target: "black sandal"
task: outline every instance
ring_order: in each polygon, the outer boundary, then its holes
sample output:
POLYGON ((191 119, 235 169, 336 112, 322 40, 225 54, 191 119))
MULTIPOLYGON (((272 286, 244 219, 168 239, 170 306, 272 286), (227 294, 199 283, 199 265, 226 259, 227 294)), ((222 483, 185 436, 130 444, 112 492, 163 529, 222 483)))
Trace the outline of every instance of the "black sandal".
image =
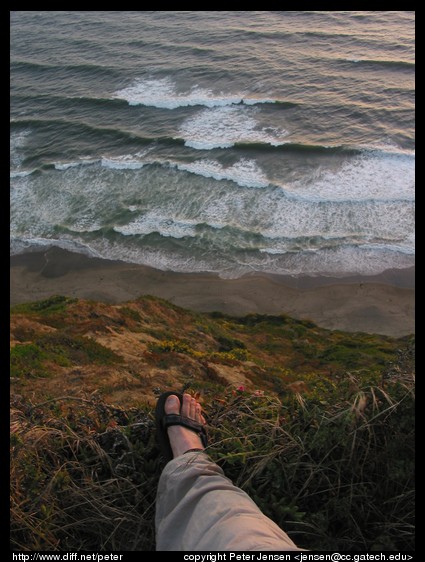
MULTIPOLYGON (((191 430, 198 434, 204 447, 208 447, 208 436, 205 426, 195 421, 180 414, 166 414, 164 408, 167 398, 172 395, 177 396, 182 406, 183 400, 183 394, 173 391, 169 391, 162 394, 158 399, 155 412, 156 430, 156 437, 162 453, 167 462, 173 459, 173 455, 168 435, 167 428, 174 425, 179 425, 191 430)), ((191 449, 190 451, 198 450, 202 452, 202 449, 191 449)))

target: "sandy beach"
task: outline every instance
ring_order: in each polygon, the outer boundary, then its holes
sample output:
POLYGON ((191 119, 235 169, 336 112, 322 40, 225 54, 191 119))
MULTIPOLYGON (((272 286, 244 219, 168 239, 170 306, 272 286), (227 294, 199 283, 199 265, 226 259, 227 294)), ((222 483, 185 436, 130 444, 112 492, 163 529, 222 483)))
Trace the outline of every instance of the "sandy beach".
POLYGON ((325 328, 386 334, 397 338, 414 332, 415 293, 414 288, 414 269, 404 270, 389 270, 378 276, 337 279, 325 277, 290 277, 254 274, 237 279, 222 279, 216 275, 205 273, 194 273, 190 274, 162 271, 141 265, 91 258, 56 248, 51 248, 45 252, 29 253, 10 257, 10 305, 46 298, 56 294, 115 303, 124 302, 146 294, 162 297, 175 304, 191 310, 203 312, 219 311, 234 315, 242 315, 250 313, 285 314, 301 319, 310 319, 325 328))

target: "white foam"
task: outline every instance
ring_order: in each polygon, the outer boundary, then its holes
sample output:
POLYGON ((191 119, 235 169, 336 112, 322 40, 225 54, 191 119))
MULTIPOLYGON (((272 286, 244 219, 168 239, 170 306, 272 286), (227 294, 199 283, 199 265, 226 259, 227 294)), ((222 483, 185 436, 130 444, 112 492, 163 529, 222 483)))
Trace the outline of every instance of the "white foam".
POLYGON ((55 169, 59 171, 65 171, 71 168, 75 168, 81 166, 85 166, 100 163, 104 167, 112 169, 139 169, 143 167, 144 163, 136 159, 131 155, 122 155, 124 156, 110 157, 104 157, 100 159, 91 159, 82 157, 80 160, 71 162, 58 162, 54 163, 55 169))
POLYGON ((149 147, 134 154, 135 155, 130 154, 114 156, 104 156, 100 159, 95 159, 90 156, 81 156, 78 160, 67 162, 55 162, 53 163, 56 170, 63 171, 81 166, 88 166, 99 163, 104 167, 115 169, 141 169, 145 163, 140 160, 153 149, 149 147))
POLYGON ((17 255, 29 252, 37 252, 41 249, 47 249, 53 247, 58 247, 66 250, 84 254, 90 257, 102 257, 102 255, 94 249, 87 245, 77 240, 65 239, 58 239, 38 237, 28 238, 10 237, 10 255, 17 255))
POLYGON ((24 149, 27 139, 28 135, 31 133, 28 129, 23 131, 17 132, 12 133, 10 137, 10 165, 13 169, 17 171, 21 166, 24 159, 23 149, 24 149))
POLYGON ((15 178, 24 177, 31 175, 35 170, 34 168, 33 170, 23 171, 14 171, 10 172, 10 177, 11 179, 15 178))
POLYGON ((141 169, 144 165, 144 163, 138 160, 135 160, 131 155, 127 155, 123 156, 105 158, 102 158, 101 163, 102 166, 113 169, 130 169, 134 170, 137 169, 141 169))
POLYGON ((67 227, 69 232, 84 233, 95 232, 101 229, 102 225, 98 222, 95 219, 92 215, 88 215, 75 220, 75 222, 67 227))
POLYGON ((62 171, 66 170, 70 168, 76 167, 82 164, 81 162, 69 162, 63 163, 57 162, 53 164, 56 170, 62 171))
POLYGON ((414 222, 414 210, 411 203, 369 203, 365 205, 352 202, 340 202, 322 204, 308 203, 296 205, 292 204, 287 205, 282 201, 277 201, 274 208, 269 207, 269 218, 262 217, 260 229, 263 236, 270 238, 286 237, 291 238, 304 238, 303 247, 307 244, 309 238, 323 237, 338 238, 355 243, 360 243, 366 241, 372 241, 376 238, 382 238, 394 242, 402 240, 411 232, 414 222))
POLYGON ((142 247, 129 244, 123 245, 121 243, 113 242, 104 238, 95 241, 96 249, 107 259, 124 261, 125 262, 143 264, 161 270, 188 272, 220 271, 207 259, 203 259, 192 255, 187 256, 161 249, 147 246, 142 247))
POLYGON ((137 81, 132 85, 119 91, 115 92, 114 97, 125 100, 131 105, 142 105, 160 108, 174 109, 180 107, 199 105, 205 105, 209 107, 227 105, 241 103, 243 97, 239 96, 214 96, 211 91, 194 86, 189 93, 181 94, 177 93, 175 83, 169 78, 164 78, 160 79, 148 79, 137 81))
POLYGON ((192 163, 176 164, 178 169, 209 178, 210 177, 219 180, 230 180, 241 186, 259 188, 267 187, 270 183, 264 173, 254 160, 243 158, 231 166, 223 167, 218 161, 207 159, 202 159, 192 163))
POLYGON ((90 165, 100 162, 99 161, 98 159, 93 159, 89 157, 81 157, 78 161, 66 162, 55 162, 54 165, 55 169, 59 171, 64 171, 71 168, 75 168, 79 166, 90 165))
POLYGON ((54 163, 55 170, 63 171, 81 166, 85 166, 100 163, 104 167, 112 169, 141 169, 145 164, 131 155, 122 155, 124 156, 110 157, 104 157, 99 160, 95 159, 81 158, 80 160, 72 162, 63 162, 65 163, 58 162, 54 163))
POLYGON ((250 254, 249 258, 242 254, 238 259, 231 255, 220 255, 209 253, 204 257, 198 256, 188 253, 183 249, 181 253, 176 251, 145 246, 124 245, 104 239, 95 240, 96 251, 108 259, 117 259, 133 263, 138 263, 164 270, 187 272, 214 272, 223 278, 237 278, 245 274, 255 271, 286 275, 330 275, 343 278, 348 275, 360 274, 365 275, 375 275, 391 268, 407 268, 414 265, 414 257, 403 253, 350 246, 331 248, 323 248, 316 251, 307 250, 296 252, 261 252, 257 256, 250 254))
POLYGON ((289 132, 275 128, 260 128, 254 116, 255 112, 250 108, 239 106, 228 106, 202 110, 182 123, 179 133, 185 141, 185 145, 197 149, 229 148, 238 143, 264 143, 277 146, 285 143, 284 138, 289 132))
POLYGON ((315 250, 306 250, 298 252, 270 252, 269 248, 254 265, 256 271, 264 271, 272 273, 295 275, 330 275, 341 278, 350 275, 375 275, 391 268, 405 269, 414 265, 414 256, 388 249, 361 247, 347 245, 333 248, 323 248, 315 250))
MULTIPOLYGON (((390 149, 384 152, 368 150, 359 156, 341 157, 325 160, 314 178, 308 170, 303 181, 287 186, 290 193, 298 194, 289 199, 286 191, 269 185, 267 176, 254 160, 245 158, 227 166, 213 159, 202 158, 192 163, 141 160, 143 154, 107 157, 115 163, 127 164, 134 162, 148 164, 142 171, 126 174, 101 166, 101 159, 92 166, 74 166, 61 173, 50 170, 11 182, 11 232, 17 237, 25 237, 30 241, 21 245, 26 252, 31 244, 59 245, 78 252, 75 243, 89 243, 91 248, 107 259, 122 259, 182 271, 215 271, 224 276, 236 276, 253 270, 288 273, 374 273, 389 267, 408 267, 414 260, 414 211, 412 186, 414 159, 411 154, 401 154, 390 149), (238 184, 262 189, 241 189, 231 183, 238 184), (164 237, 160 242, 158 236, 146 236, 157 232, 164 237), (197 179, 188 173, 213 179, 197 179), (110 228, 114 224, 116 232, 111 235, 110 228), (55 241, 56 236, 62 236, 64 241, 55 241), (213 180, 229 180, 220 184, 213 180)), ((243 110, 242 105, 231 109, 243 110)))
POLYGON ((144 214, 138 217, 134 220, 126 225, 119 226, 115 226, 114 230, 126 236, 142 235, 146 235, 157 232, 163 236, 177 238, 192 237, 196 237, 196 225, 198 224, 196 220, 191 221, 189 220, 182 221, 175 218, 167 217, 153 211, 144 214))
POLYGON ((411 154, 408 155, 394 152, 367 151, 363 154, 345 161, 339 168, 319 170, 318 174, 310 178, 306 178, 284 186, 287 192, 310 200, 321 201, 400 200, 413 201, 415 197, 415 161, 411 154))
POLYGON ((358 144, 353 147, 364 152, 373 154, 380 153, 384 156, 387 155, 395 155, 408 157, 415 158, 415 149, 404 149, 399 146, 391 141, 387 140, 387 141, 378 142, 371 144, 358 144))
POLYGON ((251 105, 262 103, 274 103, 275 100, 268 98, 251 98, 239 93, 234 94, 226 93, 217 94, 208 89, 194 85, 188 92, 178 92, 175 82, 171 79, 167 77, 165 78, 154 78, 138 80, 131 85, 115 92, 112 97, 125 100, 131 105, 142 105, 160 108, 173 109, 183 107, 200 105, 208 107, 220 107, 243 103, 251 105))
POLYGON ((242 101, 243 104, 248 105, 266 104, 268 103, 272 104, 277 102, 277 100, 270 98, 260 98, 248 97, 244 97, 242 101))
POLYGON ((283 248, 279 249, 280 248, 269 247, 265 247, 267 248, 261 248, 259 249, 260 253, 264 253, 273 255, 286 254, 287 252, 287 250, 283 248))
POLYGON ((367 244, 362 244, 357 247, 368 250, 385 250, 389 252, 401 253, 411 255, 415 255, 415 247, 407 243, 403 244, 397 244, 375 243, 371 243, 367 244))

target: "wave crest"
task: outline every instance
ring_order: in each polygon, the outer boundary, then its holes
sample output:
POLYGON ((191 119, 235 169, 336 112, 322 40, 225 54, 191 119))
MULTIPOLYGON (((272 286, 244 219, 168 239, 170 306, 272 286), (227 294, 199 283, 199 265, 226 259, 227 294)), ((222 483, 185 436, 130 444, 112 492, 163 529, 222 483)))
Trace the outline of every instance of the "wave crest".
POLYGON ((229 148, 238 143, 262 143, 277 146, 284 144, 288 131, 273 127, 260 127, 251 111, 241 106, 229 106, 202 110, 182 123, 179 130, 180 135, 185 141, 185 145, 196 149, 207 150, 215 148, 229 148))
POLYGON ((191 106, 222 107, 237 104, 241 104, 252 105, 266 103, 275 103, 279 101, 268 97, 250 97, 244 94, 238 93, 234 94, 228 93, 215 93, 208 89, 196 85, 192 86, 190 90, 185 92, 179 92, 174 81, 167 77, 163 78, 154 78, 138 80, 128 87, 119 90, 114 93, 113 97, 127 101, 131 105, 141 105, 166 109, 173 109, 191 106))

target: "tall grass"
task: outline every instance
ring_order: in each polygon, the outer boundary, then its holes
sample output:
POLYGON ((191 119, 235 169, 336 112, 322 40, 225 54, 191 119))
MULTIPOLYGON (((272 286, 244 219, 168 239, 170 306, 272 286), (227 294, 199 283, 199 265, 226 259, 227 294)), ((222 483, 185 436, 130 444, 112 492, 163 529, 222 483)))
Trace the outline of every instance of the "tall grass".
MULTIPOLYGON (((395 369, 383 381, 370 380, 365 373, 352 373, 331 387, 315 388, 303 394, 287 392, 278 397, 227 388, 204 404, 211 438, 210 455, 236 484, 246 490, 264 512, 289 533, 298 546, 315 550, 414 550, 414 386, 410 375, 395 369)), ((56 398, 37 406, 15 396, 12 406, 11 443, 11 548, 17 550, 155 550, 154 519, 156 486, 164 463, 155 442, 153 413, 149 408, 122 410, 91 396, 56 398)))

